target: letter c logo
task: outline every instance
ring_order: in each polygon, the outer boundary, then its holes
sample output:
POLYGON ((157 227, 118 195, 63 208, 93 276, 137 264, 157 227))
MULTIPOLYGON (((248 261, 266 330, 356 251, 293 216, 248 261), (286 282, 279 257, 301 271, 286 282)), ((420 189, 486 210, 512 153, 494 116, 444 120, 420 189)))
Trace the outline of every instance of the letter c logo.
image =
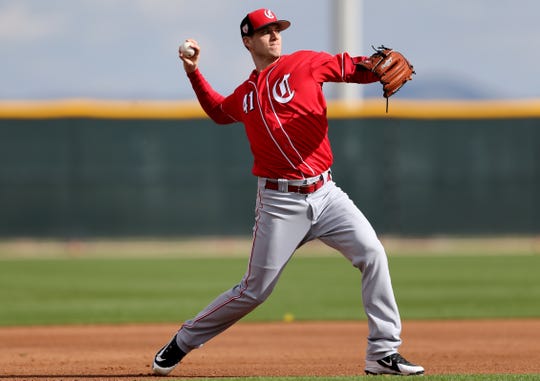
POLYGON ((274 85, 272 90, 272 94, 275 100, 279 103, 283 104, 287 103, 293 99, 295 92, 290 90, 289 80, 290 74, 285 74, 282 79, 277 81, 274 85))

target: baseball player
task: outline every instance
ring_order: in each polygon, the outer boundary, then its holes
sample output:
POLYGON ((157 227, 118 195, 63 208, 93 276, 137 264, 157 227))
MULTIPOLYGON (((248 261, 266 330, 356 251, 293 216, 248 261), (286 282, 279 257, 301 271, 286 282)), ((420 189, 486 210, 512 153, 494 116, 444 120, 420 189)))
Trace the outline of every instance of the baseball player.
MULTIPOLYGON (((187 40, 193 51, 180 50, 179 56, 197 97, 204 111, 218 124, 243 123, 254 159, 252 172, 258 179, 252 248, 246 272, 239 283, 219 296, 196 316, 183 324, 172 340, 156 353, 152 370, 159 375, 168 375, 184 356, 231 326, 262 303, 271 293, 286 265, 297 248, 316 238, 342 253, 362 274, 362 297, 369 328, 365 372, 369 374, 393 374, 402 375, 423 374, 424 369, 407 361, 399 354, 401 322, 392 287, 385 251, 372 226, 347 195, 334 182, 331 169, 333 158, 328 135, 328 124, 322 86, 324 82, 370 83, 381 80, 387 97, 411 77, 410 71, 405 73, 397 85, 391 80, 383 80, 387 72, 378 73, 376 66, 390 67, 396 62, 404 62, 412 69, 402 55, 386 48, 370 57, 354 57, 345 52, 333 55, 324 52, 302 51, 282 56, 281 33, 292 24, 288 21, 279 19, 269 9, 258 9, 248 14, 241 22, 240 29, 244 46, 250 52, 255 68, 247 80, 226 97, 216 92, 197 68, 202 49, 195 40, 187 40)), ((392 79, 400 74, 391 73, 392 79)))

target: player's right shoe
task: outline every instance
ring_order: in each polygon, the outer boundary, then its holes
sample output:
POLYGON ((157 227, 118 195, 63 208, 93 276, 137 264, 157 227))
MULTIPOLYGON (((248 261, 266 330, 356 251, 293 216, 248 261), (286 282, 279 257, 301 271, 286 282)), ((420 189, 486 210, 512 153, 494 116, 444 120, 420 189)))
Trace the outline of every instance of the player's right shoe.
POLYGON ((421 366, 412 364, 404 358, 398 353, 393 354, 385 357, 376 361, 366 360, 365 373, 369 375, 424 375, 424 368, 421 366))
POLYGON ((152 368, 155 374, 165 376, 169 374, 176 366, 182 359, 186 354, 178 347, 176 339, 177 338, 176 334, 169 343, 159 350, 155 356, 152 368))

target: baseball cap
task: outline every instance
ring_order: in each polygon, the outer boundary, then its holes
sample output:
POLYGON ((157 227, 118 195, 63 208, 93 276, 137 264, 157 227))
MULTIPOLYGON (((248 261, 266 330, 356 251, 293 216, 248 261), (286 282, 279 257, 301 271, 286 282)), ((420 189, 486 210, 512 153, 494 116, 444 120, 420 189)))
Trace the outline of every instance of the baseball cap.
POLYGON ((250 36, 256 31, 270 24, 277 24, 281 32, 286 29, 292 24, 286 20, 278 20, 277 16, 270 9, 266 9, 262 8, 251 12, 247 14, 245 18, 241 21, 240 28, 242 37, 246 36, 250 36))

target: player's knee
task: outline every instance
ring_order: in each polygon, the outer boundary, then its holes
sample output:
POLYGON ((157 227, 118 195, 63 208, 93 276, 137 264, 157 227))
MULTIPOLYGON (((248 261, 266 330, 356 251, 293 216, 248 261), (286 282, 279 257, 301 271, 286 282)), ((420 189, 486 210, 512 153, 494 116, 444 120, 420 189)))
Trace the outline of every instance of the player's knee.
POLYGON ((272 291, 273 287, 262 287, 262 285, 247 285, 243 290, 242 294, 242 298, 244 302, 249 304, 254 307, 255 307, 264 302, 270 295, 272 291))
POLYGON ((386 262, 387 260, 386 254, 383 245, 377 240, 364 245, 358 248, 360 254, 355 256, 352 262, 354 266, 358 268, 363 271, 366 266, 371 266, 376 265, 382 262, 386 262))
POLYGON ((245 301, 253 307, 256 307, 261 304, 267 299, 269 295, 267 295, 264 293, 245 291, 247 292, 244 292, 245 301))

